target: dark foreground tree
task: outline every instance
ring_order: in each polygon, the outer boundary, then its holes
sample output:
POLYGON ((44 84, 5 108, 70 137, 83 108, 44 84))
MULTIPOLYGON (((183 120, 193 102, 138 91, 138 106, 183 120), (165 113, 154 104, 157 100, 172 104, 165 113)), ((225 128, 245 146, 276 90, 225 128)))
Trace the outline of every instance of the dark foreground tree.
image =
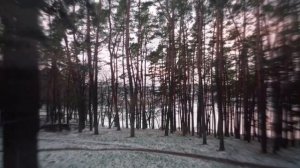
POLYGON ((2 41, 4 41, 3 52, 3 81, 1 89, 1 94, 3 97, 3 138, 4 160, 4 167, 15 168, 28 167, 33 168, 37 168, 37 135, 39 122, 38 120, 39 98, 38 68, 37 64, 38 54, 36 46, 38 40, 41 34, 38 24, 38 16, 39 12, 38 8, 41 1, 35 0, 17 0, 15 1, 5 0, 0 1, 0 14, 2 22, 5 28, 2 41))

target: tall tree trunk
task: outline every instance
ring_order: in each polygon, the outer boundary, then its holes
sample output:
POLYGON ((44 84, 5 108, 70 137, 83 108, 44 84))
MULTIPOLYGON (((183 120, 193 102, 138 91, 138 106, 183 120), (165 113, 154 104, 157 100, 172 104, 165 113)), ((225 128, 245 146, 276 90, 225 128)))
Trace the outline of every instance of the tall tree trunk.
POLYGON ((224 151, 225 149, 224 144, 223 125, 223 93, 223 73, 224 66, 223 45, 223 4, 222 6, 220 0, 218 0, 217 3, 217 12, 216 16, 217 22, 217 33, 216 38, 217 36, 216 51, 216 63, 217 61, 216 70, 216 76, 217 94, 218 114, 219 119, 218 120, 218 133, 220 141, 219 151, 224 151))
POLYGON ((3 167, 16 168, 24 167, 37 168, 38 166, 37 155, 37 136, 39 125, 39 90, 38 67, 38 53, 36 45, 39 38, 37 37, 43 33, 40 30, 38 22, 39 6, 39 2, 35 0, 27 1, 0 1, 0 17, 5 28, 3 34, 4 47, 3 48, 3 79, 4 83, 1 84, 1 98, 3 105, 3 149, 4 153, 3 160, 3 167), (20 7, 22 6, 27 6, 26 10, 20 7))
POLYGON ((127 70, 129 81, 129 93, 130 99, 129 103, 130 115, 130 126, 131 128, 130 133, 130 137, 134 137, 135 135, 134 127, 135 115, 135 104, 136 102, 134 94, 133 81, 132 73, 131 69, 130 60, 131 58, 129 44, 130 37, 129 28, 130 30, 129 24, 130 20, 130 16, 131 0, 127 0, 126 19, 126 39, 125 44, 126 56, 126 60, 127 70))
MULTIPOLYGON (((146 101, 147 95, 146 97, 147 89, 147 83, 146 85, 147 80, 147 76, 146 67, 147 69, 146 56, 148 55, 147 44, 147 35, 144 43, 145 53, 143 56, 143 59, 141 66, 141 74, 142 79, 143 83, 142 87, 143 93, 143 99, 142 97, 143 101, 142 103, 143 117, 143 129, 146 129, 147 128, 147 124, 146 109, 146 101), (144 61, 144 65, 143 65, 142 65, 143 63, 144 61), (144 68, 142 68, 142 66, 144 66, 144 68), (143 72, 144 70, 144 74, 143 72)), ((150 105, 149 103, 148 106, 150 105)), ((149 126, 150 128, 150 123, 149 126)))
POLYGON ((267 143, 266 124, 266 90, 264 80, 263 58, 262 46, 260 30, 260 9, 261 5, 260 0, 257 0, 256 17, 256 67, 256 72, 257 80, 256 78, 257 92, 257 99, 258 105, 257 110, 259 115, 260 120, 261 140, 261 148, 263 153, 267 153, 267 143))
MULTIPOLYGON (((111 79, 112 98, 112 108, 115 113, 114 121, 115 125, 117 128, 117 130, 120 130, 119 116, 117 100, 118 100, 117 95, 118 91, 117 82, 118 77, 117 72, 117 54, 115 50, 116 50, 117 44, 112 42, 112 37, 113 39, 112 33, 112 29, 111 12, 111 0, 109 0, 109 15, 108 19, 109 21, 109 37, 108 48, 110 56, 110 61, 111 79)), ((116 41, 118 37, 118 35, 116 35, 116 41)))
MULTIPOLYGON (((79 79, 77 83, 78 85, 78 95, 79 95, 77 100, 78 106, 79 125, 78 128, 79 128, 78 131, 81 132, 85 128, 86 114, 86 105, 85 100, 86 102, 85 95, 85 70, 81 70, 80 67, 77 72, 78 73, 78 77, 79 79)), ((82 56, 82 60, 84 60, 84 53, 82 56)), ((85 64, 83 61, 83 65, 85 64)))
MULTIPOLYGON (((128 92, 126 83, 125 78, 126 80, 125 69, 125 60, 124 56, 123 56, 122 61, 122 73, 124 74, 123 81, 124 94, 125 112, 125 127, 128 128, 128 114, 129 116, 128 109, 128 92)), ((123 39, 122 54, 123 55, 124 55, 125 40, 124 36, 125 38, 125 31, 123 31, 123 39)))
POLYGON ((100 29, 99 25, 100 21, 99 22, 102 12, 101 7, 102 3, 101 0, 99 2, 98 8, 96 33, 96 41, 94 49, 94 76, 93 93, 93 115, 94 123, 93 121, 94 127, 94 134, 97 135, 99 134, 98 127, 99 124, 98 119, 98 49, 100 44, 99 43, 99 37, 100 29))
POLYGON ((243 0, 242 9, 243 7, 243 32, 242 39, 241 58, 241 77, 242 93, 243 97, 242 98, 243 103, 244 121, 244 140, 250 142, 251 134, 251 123, 249 109, 249 104, 248 85, 248 60, 247 55, 248 51, 247 51, 246 32, 246 24, 247 26, 246 17, 246 4, 245 0, 243 0))
POLYGON ((89 77, 89 88, 88 101, 88 105, 89 123, 89 127, 91 132, 93 127, 92 120, 92 106, 93 88, 93 83, 94 85, 93 78, 93 74, 92 61, 91 44, 91 32, 90 34, 91 29, 90 12, 91 5, 88 0, 86 3, 87 13, 87 32, 86 36, 87 50, 88 61, 89 77))
POLYGON ((168 96, 168 105, 166 123, 165 136, 168 136, 169 130, 170 128, 170 132, 173 133, 173 109, 175 86, 175 62, 176 58, 175 41, 175 23, 174 4, 172 1, 170 6, 169 5, 169 1, 167 1, 167 8, 171 7, 170 8, 171 10, 170 14, 168 18, 168 30, 169 42, 167 58, 168 60, 166 61, 168 68, 168 80, 169 86, 168 91, 169 89, 168 96))
MULTIPOLYGON (((235 104, 235 116, 234 121, 235 119, 234 124, 235 122, 234 126, 234 130, 235 138, 240 139, 240 120, 241 116, 240 109, 240 82, 238 82, 240 81, 236 82, 235 91, 236 95, 235 99, 236 97, 235 104)), ((238 60, 236 64, 236 78, 238 78, 239 74, 238 72, 240 68, 240 60, 241 59, 237 58, 238 60)))
MULTIPOLYGON (((212 47, 211 57, 210 68, 210 84, 211 82, 210 90, 211 100, 211 104, 213 119, 213 133, 216 138, 217 134, 216 118, 215 105, 215 97, 214 95, 215 91, 213 85, 213 83, 216 83, 212 80, 214 79, 213 76, 217 74, 215 74, 213 73, 214 57, 215 52, 214 51, 215 46, 216 48, 215 42, 212 47)), ((215 23, 217 23, 215 20, 213 31, 213 36, 211 37, 216 38, 215 31, 216 33, 216 28, 217 24, 215 23)))
POLYGON ((194 108, 195 92, 195 80, 194 76, 195 78, 194 72, 195 66, 194 68, 195 60, 195 56, 196 55, 192 54, 192 63, 191 63, 192 65, 191 72, 192 70, 191 74, 192 86, 191 90, 192 88, 191 105, 192 105, 191 109, 192 111, 191 113, 192 117, 191 115, 192 123, 192 136, 194 136, 195 132, 195 131, 194 127, 195 129, 194 116, 194 108))
POLYGON ((197 58, 198 78, 199 82, 198 91, 198 115, 201 115, 201 130, 200 134, 202 134, 203 140, 203 144, 207 144, 206 137, 206 117, 204 109, 204 102, 203 87, 203 83, 202 79, 203 79, 202 75, 203 55, 203 26, 204 14, 203 16, 204 10, 203 5, 203 1, 199 1, 197 5, 197 27, 198 33, 197 39, 198 43, 197 50, 197 58))
POLYGON ((67 101, 65 105, 66 107, 67 105, 67 123, 69 126, 69 118, 70 104, 71 94, 70 96, 71 88, 71 76, 72 72, 71 63, 71 55, 69 47, 68 40, 66 34, 64 34, 64 40, 66 47, 67 62, 68 68, 67 80, 66 97, 67 101))

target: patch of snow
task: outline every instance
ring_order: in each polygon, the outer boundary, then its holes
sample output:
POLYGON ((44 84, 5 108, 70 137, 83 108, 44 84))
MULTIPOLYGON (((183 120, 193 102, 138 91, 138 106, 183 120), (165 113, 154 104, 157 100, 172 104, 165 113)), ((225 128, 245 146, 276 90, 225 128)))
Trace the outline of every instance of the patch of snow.
MULTIPOLYGON (((76 130, 53 133, 42 131, 39 132, 39 137, 38 145, 39 151, 38 156, 39 164, 41 168, 51 167, 55 168, 64 167, 118 167, 138 167, 136 168, 145 167, 168 167, 172 168, 191 167, 201 167, 205 168, 214 167, 239 167, 231 164, 210 160, 193 158, 168 154, 138 151, 118 150, 119 149, 149 149, 200 155, 216 158, 222 158, 242 162, 252 163, 270 166, 296 168, 300 167, 300 151, 299 147, 293 148, 283 149, 277 154, 269 153, 265 154, 260 153, 260 144, 255 141, 248 142, 230 137, 225 137, 225 151, 221 152, 218 151, 219 144, 219 140, 211 136, 207 136, 208 145, 202 145, 202 139, 195 136, 182 136, 175 133, 165 137, 163 131, 147 129, 145 130, 135 130, 136 137, 130 138, 130 129, 123 129, 117 132, 115 129, 99 128, 99 135, 93 135, 93 132, 86 130, 79 134, 76 130)), ((2 152, 0 152, 0 162, 3 163, 2 152)), ((0 138, 0 143, 2 143, 2 138, 0 138)), ((1 163, 0 166, 3 167, 1 163)))
MULTIPOLYGON (((202 139, 194 136, 181 136, 176 134, 172 134, 169 136, 164 136, 164 132, 159 130, 136 130, 136 137, 132 138, 129 137, 130 129, 122 129, 120 132, 113 129, 100 128, 99 135, 93 135, 93 132, 85 130, 81 133, 77 133, 76 131, 68 132, 56 133, 40 132, 39 139, 39 149, 65 148, 74 148, 78 147, 90 149, 115 148, 120 148, 124 147, 153 149, 176 152, 196 154, 220 158, 224 158, 237 161, 253 163, 265 165, 284 167, 300 167, 300 162, 297 156, 300 156, 300 152, 299 148, 293 148, 283 149, 276 155, 271 153, 265 154, 260 153, 260 144, 255 141, 249 143, 232 137, 225 138, 225 151, 221 152, 217 151, 219 146, 219 139, 209 136, 208 135, 207 145, 202 145, 202 139)), ((104 157, 102 154, 106 154, 116 155, 116 157, 121 157, 122 160, 131 159, 138 157, 140 161, 146 163, 145 157, 149 157, 154 160, 156 155, 164 158, 167 163, 172 162, 170 161, 174 156, 163 154, 144 153, 134 154, 136 152, 116 151, 64 151, 67 153, 75 153, 76 156, 83 152, 104 157)), ((210 164, 212 161, 208 161, 175 156, 179 160, 184 159, 196 161, 200 166, 202 162, 208 162, 205 166, 212 167, 216 167, 210 164)), ((130 160, 128 164, 120 165, 122 167, 130 165, 130 160)), ((193 164, 187 165, 183 167, 193 167, 193 164)), ((213 164, 225 165, 217 162, 213 164)), ((41 153, 53 153, 47 151, 41 153)), ((64 153, 60 151, 61 152, 52 152, 54 153, 64 153)), ((103 163, 108 164, 104 160, 103 163)))

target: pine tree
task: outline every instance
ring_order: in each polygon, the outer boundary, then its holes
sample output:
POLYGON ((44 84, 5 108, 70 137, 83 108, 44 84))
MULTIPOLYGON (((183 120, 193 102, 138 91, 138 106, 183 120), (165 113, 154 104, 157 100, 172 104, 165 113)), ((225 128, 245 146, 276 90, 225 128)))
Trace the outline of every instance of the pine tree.
POLYGON ((3 133, 4 167, 9 167, 13 168, 18 167, 29 167, 34 168, 38 167, 37 156, 37 134, 39 126, 38 112, 39 106, 39 96, 38 61, 37 43, 44 38, 38 23, 39 10, 43 6, 43 2, 32 0, 14 2, 10 1, 1 1, 0 6, 0 13, 1 19, 5 28, 3 34, 3 38, 4 42, 3 47, 3 68, 4 72, 3 77, 4 82, 1 89, 3 104, 3 133), (22 7, 27 7, 27 10, 23 10, 22 7))

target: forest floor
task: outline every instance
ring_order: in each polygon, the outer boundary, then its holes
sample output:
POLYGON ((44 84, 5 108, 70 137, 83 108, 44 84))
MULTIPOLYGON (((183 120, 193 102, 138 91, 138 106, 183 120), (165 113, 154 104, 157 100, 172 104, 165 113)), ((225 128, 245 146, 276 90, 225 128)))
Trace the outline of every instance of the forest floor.
POLYGON ((207 145, 202 145, 202 139, 192 136, 182 136, 178 134, 173 134, 169 136, 164 136, 164 132, 159 130, 136 130, 136 137, 132 138, 129 137, 130 129, 124 129, 117 131, 114 129, 100 128, 99 135, 95 135, 91 132, 86 130, 82 133, 75 131, 56 133, 52 133, 40 131, 39 138, 39 164, 43 167, 99 167, 138 167, 168 167, 173 168, 180 167, 199 167, 203 168, 210 167, 286 167, 300 167, 300 148, 290 148, 281 150, 278 154, 264 154, 260 153, 260 144, 255 141, 249 143, 242 140, 235 139, 232 137, 225 138, 225 151, 218 152, 219 140, 211 136, 208 136, 207 145))
MULTIPOLYGON (((99 135, 93 135, 93 132, 85 130, 79 134, 77 130, 58 132, 46 132, 41 130, 39 133, 39 163, 40 167, 45 168, 51 167, 55 168, 64 167, 79 167, 77 168, 88 167, 92 168, 99 167, 103 167, 107 168, 112 167, 130 168, 167 167, 173 168, 192 167, 211 168, 246 167, 288 167, 293 168, 300 167, 300 147, 294 148, 283 149, 277 154, 270 153, 266 154, 260 153, 260 144, 255 141, 247 142, 229 137, 225 138, 225 151, 218 151, 219 142, 218 139, 208 135, 207 145, 202 145, 202 140, 194 136, 182 136, 176 133, 169 136, 164 136, 164 132, 159 130, 136 130, 136 137, 132 138, 129 137, 130 129, 124 129, 117 131, 114 129, 100 128, 99 135)), ((0 162, 2 162, 2 156, 0 162)))

